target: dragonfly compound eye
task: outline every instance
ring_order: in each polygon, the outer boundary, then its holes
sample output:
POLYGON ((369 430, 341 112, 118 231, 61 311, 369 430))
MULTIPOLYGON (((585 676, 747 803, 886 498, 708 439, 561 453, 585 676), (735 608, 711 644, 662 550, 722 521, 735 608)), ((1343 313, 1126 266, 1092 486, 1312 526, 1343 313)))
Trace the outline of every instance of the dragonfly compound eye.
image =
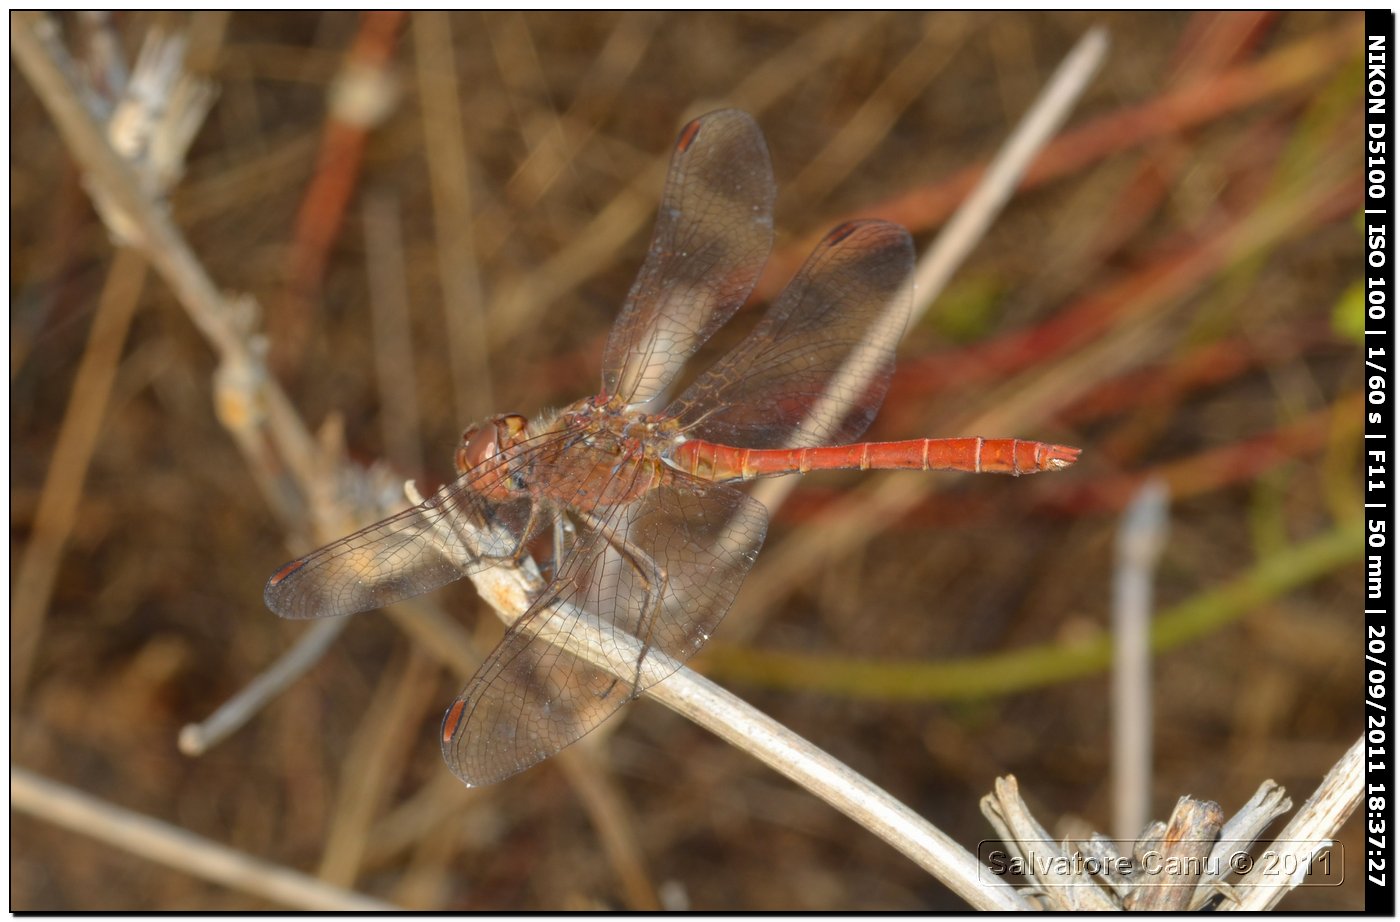
POLYGON ((458 448, 456 461, 459 469, 465 472, 488 460, 499 452, 500 447, 496 427, 492 425, 485 425, 469 429, 463 434, 462 445, 458 448))

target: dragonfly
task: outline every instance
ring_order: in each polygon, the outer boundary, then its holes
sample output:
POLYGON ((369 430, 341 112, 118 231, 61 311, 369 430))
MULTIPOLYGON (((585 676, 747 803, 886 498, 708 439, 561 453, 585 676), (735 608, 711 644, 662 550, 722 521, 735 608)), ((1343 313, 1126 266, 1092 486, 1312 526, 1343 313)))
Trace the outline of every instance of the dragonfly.
POLYGON ((879 220, 852 220, 831 229, 747 337, 669 400, 686 363, 747 300, 770 254, 776 186, 764 136, 750 115, 730 108, 688 122, 677 137, 650 247, 605 345, 600 392, 532 420, 517 414, 497 415, 467 429, 455 451, 456 478, 420 504, 285 564, 265 583, 265 603, 290 620, 339 616, 382 607, 494 566, 517 565, 537 547, 553 547, 544 586, 445 713, 439 739, 448 768, 469 787, 500 781, 559 752, 685 663, 713 634, 753 565, 767 531, 767 509, 740 486, 753 478, 832 469, 957 471, 1019 475, 1061 469, 1075 463, 1079 449, 1036 441, 977 437, 858 443, 883 400, 893 368, 894 350, 912 311, 913 240, 903 227, 879 220))

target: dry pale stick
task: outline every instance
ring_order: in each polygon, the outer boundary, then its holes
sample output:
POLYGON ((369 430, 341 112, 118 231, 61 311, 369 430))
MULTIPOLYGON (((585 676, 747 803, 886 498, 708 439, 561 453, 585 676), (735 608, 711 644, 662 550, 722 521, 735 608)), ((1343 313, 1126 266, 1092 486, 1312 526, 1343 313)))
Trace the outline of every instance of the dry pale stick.
MULTIPOLYGON (((641 674, 639 685, 653 683, 644 693, 758 759, 837 808, 910 858, 978 909, 1014 910, 1030 908, 1012 886, 986 874, 977 858, 888 793, 852 769, 714 683, 652 650, 643 656, 640 641, 603 628, 589 612, 573 609, 568 620, 535 619, 534 625, 560 628, 559 633, 547 637, 621 678, 641 674)), ((541 582, 537 570, 501 566, 468 574, 478 591, 507 624, 513 624, 528 607, 541 582)), ((487 534, 485 538, 459 531, 462 542, 449 542, 448 547, 480 542, 489 546, 504 541, 504 534, 487 534)), ((406 487, 411 503, 423 501, 410 483, 406 487)))
POLYGON ((1279 834, 1270 850, 1277 856, 1277 860, 1257 861, 1250 872, 1234 885, 1240 903, 1226 907, 1240 911, 1260 911, 1272 908, 1290 891, 1304 882, 1311 871, 1313 859, 1333 845, 1333 837, 1363 798, 1363 757, 1365 737, 1358 739, 1332 768, 1314 793, 1279 834), (1279 873, 1280 867, 1286 871, 1296 869, 1296 873, 1279 873))
POLYGON ((1168 495, 1165 481, 1151 478, 1141 488, 1125 512, 1117 537, 1112 609, 1113 663, 1111 706, 1111 743, 1113 754, 1114 835, 1121 840, 1132 840, 1142 831, 1149 819, 1151 786, 1152 724, 1151 689, 1151 642, 1152 576, 1166 536, 1168 495))
POLYGON ((123 850, 219 884, 298 909, 326 911, 393 911, 397 907, 341 888, 330 886, 312 877, 252 857, 162 821, 111 804, 18 767, 12 766, 10 792, 12 809, 99 840, 123 850))

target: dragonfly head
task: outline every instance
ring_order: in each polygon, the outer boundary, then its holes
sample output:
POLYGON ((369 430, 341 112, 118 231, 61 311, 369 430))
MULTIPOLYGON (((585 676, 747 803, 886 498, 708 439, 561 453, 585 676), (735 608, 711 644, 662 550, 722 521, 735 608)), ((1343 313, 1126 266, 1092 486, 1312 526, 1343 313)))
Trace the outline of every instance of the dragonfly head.
POLYGON ((464 473, 491 459, 504 449, 513 445, 523 437, 528 423, 525 417, 515 414, 506 414, 494 417, 468 428, 463 434, 461 443, 455 454, 455 463, 460 473, 464 473))

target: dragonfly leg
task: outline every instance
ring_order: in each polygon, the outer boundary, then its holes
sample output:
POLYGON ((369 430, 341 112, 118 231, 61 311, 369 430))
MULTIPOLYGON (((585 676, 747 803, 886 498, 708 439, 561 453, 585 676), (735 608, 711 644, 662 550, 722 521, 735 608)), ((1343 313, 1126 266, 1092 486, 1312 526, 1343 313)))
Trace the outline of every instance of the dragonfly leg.
POLYGON ((518 538, 514 548, 508 555, 504 555, 501 559, 517 566, 529 555, 529 548, 539 526, 541 515, 539 502, 531 500, 528 507, 528 511, 524 525, 518 532, 518 538))
MULTIPOLYGON (((666 567, 641 548, 608 526, 607 521, 591 513, 580 511, 585 523, 594 530, 605 537, 614 550, 638 573, 644 585, 644 597, 638 618, 635 636, 639 643, 639 650, 633 664, 632 688, 634 697, 641 689, 642 666, 653 646, 653 632, 669 579, 666 567)), ((600 697, 608 697, 620 679, 614 681, 600 697)))
POLYGON ((565 515, 559 514, 554 516, 552 532, 552 557, 550 566, 551 572, 557 572, 559 562, 563 560, 567 550, 568 543, 573 537, 574 530, 572 524, 565 515))

